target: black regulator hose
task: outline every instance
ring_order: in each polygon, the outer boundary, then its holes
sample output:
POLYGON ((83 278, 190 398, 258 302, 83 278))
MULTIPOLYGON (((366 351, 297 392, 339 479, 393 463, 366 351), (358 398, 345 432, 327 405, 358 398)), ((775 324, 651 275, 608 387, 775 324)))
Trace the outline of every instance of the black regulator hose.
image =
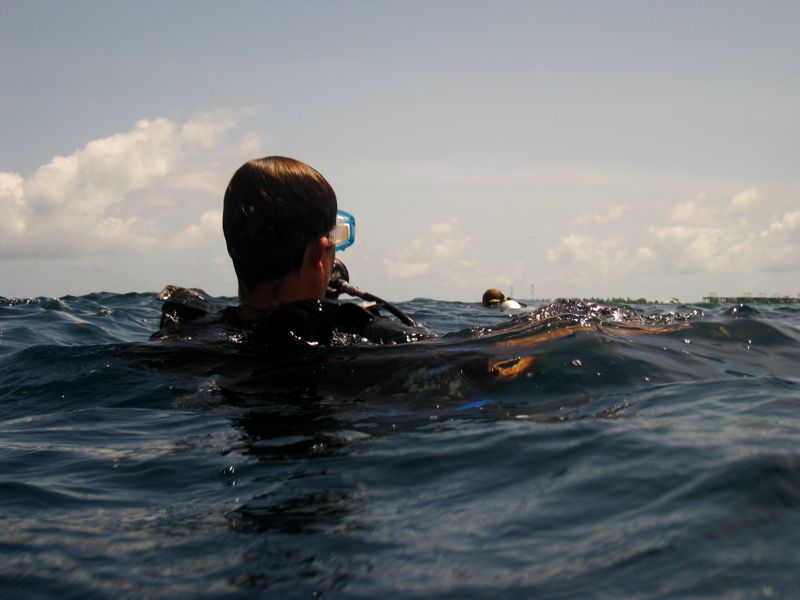
POLYGON ((380 303, 386 310, 392 314, 405 324, 412 327, 419 326, 415 322, 398 308, 392 304, 370 293, 353 286, 349 282, 349 273, 346 267, 342 261, 337 258, 335 258, 333 271, 328 285, 327 298, 338 298, 339 294, 343 293, 369 301, 380 303))

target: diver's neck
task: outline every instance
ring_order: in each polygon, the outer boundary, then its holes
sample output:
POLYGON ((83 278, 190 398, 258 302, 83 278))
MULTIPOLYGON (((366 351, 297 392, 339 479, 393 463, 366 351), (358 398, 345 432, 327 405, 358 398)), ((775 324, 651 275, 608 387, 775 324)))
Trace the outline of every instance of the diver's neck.
POLYGON ((320 292, 319 286, 305 278, 300 277, 296 274, 291 274, 279 281, 263 282, 252 291, 240 291, 240 305, 264 312, 269 312, 282 305, 305 300, 321 300, 324 296, 324 291, 320 292))
POLYGON ((240 287, 240 304, 261 311, 271 311, 281 305, 304 300, 320 300, 324 299, 332 271, 335 254, 334 248, 325 237, 309 242, 306 248, 302 263, 297 270, 291 272, 279 280, 263 281, 252 290, 245 290, 240 287))

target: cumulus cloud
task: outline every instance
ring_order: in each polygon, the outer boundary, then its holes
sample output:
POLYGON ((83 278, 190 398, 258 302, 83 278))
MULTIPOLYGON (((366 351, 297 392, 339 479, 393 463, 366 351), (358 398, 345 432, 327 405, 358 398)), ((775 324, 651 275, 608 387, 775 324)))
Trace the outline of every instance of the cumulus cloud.
POLYGON ((201 245, 205 245, 211 240, 215 240, 221 244, 223 239, 222 231, 221 227, 222 223, 222 211, 218 210, 212 210, 203 213, 198 221, 190 225, 175 236, 171 243, 176 247, 183 248, 189 248, 201 245))
POLYGON ((707 222, 715 218, 716 214, 715 209, 706 206, 702 206, 699 202, 693 201, 687 201, 674 206, 671 210, 669 216, 669 221, 673 223, 692 223, 707 222))
POLYGON ((395 279, 402 279, 439 272, 447 272, 452 273, 454 267, 466 268, 473 264, 463 257, 464 250, 470 238, 464 233, 457 219, 452 219, 445 222, 434 224, 422 231, 405 247, 392 254, 392 258, 384 259, 384 267, 388 276, 395 279))
POLYGON ((757 189, 751 188, 738 193, 731 201, 730 205, 733 210, 738 211, 746 211, 762 200, 762 195, 757 189))
POLYGON ((618 205, 620 206, 613 206, 609 209, 605 211, 597 211, 587 214, 583 214, 576 218, 575 223, 581 226, 587 226, 597 224, 604 224, 617 222, 628 212, 629 208, 626 206, 618 205))
POLYGON ((604 239, 594 236, 571 234, 561 238, 556 246, 548 252, 548 260, 552 263, 570 267, 565 272, 580 278, 589 273, 593 276, 604 276, 610 274, 618 266, 628 260, 627 252, 618 239, 604 239))
POLYGON ((638 266, 659 270, 663 272, 684 274, 706 272, 726 272, 728 259, 723 250, 737 238, 732 227, 678 224, 649 228, 650 243, 637 249, 638 266))
MULTIPOLYGON (((214 150, 231 143, 225 138, 236 123, 237 115, 233 110, 199 114, 181 125, 164 118, 140 121, 129 131, 94 140, 70 155, 57 156, 27 177, 16 173, 0 172, 0 210, 4 211, 0 225, 0 258, 57 258, 146 252, 173 238, 178 246, 197 242, 212 220, 202 198, 214 196, 217 203, 224 183, 214 164, 214 150), (182 231, 174 229, 179 221, 195 220, 201 214, 196 225, 182 231), (183 216, 170 220, 170 211, 183 216)), ((252 137, 245 142, 252 145, 252 137)))
POLYGON ((24 208, 23 198, 24 194, 23 187, 24 179, 16 173, 8 173, 0 172, 0 207, 3 217, 0 221, 1 240, 14 239, 21 235, 25 227, 25 222, 21 215, 24 208))
POLYGON ((787 213, 766 225, 760 225, 754 221, 736 216, 763 201, 763 196, 758 190, 751 188, 736 194, 727 205, 716 207, 684 203, 677 206, 671 213, 671 223, 664 226, 651 226, 649 230, 651 242, 641 248, 640 263, 645 266, 657 266, 675 273, 741 273, 763 271, 779 271, 797 268, 796 256, 799 249, 798 226, 800 211, 787 213))
MULTIPOLYGON (((728 201, 721 199, 715 201, 700 193, 695 199, 680 202, 666 209, 664 222, 646 225, 640 229, 647 235, 637 232, 624 240, 599 233, 589 236, 571 233, 562 236, 548 254, 549 261, 558 266, 573 279, 587 278, 595 280, 615 272, 674 274, 704 274, 777 272, 798 269, 797 257, 800 252, 800 211, 791 211, 767 221, 744 218, 742 214, 767 201, 755 187, 738 192, 728 201)), ((764 211, 752 215, 763 218, 764 211)))

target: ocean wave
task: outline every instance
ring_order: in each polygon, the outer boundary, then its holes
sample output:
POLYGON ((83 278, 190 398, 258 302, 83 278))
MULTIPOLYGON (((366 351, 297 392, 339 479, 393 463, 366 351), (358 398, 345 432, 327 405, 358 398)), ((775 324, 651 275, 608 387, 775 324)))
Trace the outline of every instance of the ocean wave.
POLYGON ((473 304, 417 299, 401 307, 440 334, 434 339, 396 346, 252 347, 227 337, 148 341, 158 324, 159 304, 151 294, 100 295, 0 302, 0 457, 3 461, 0 580, 18 595, 47 596, 65 588, 87 596, 308 597, 316 593, 336 597, 710 597, 791 596, 798 590, 796 548, 800 532, 794 517, 800 504, 800 436, 799 306, 686 306, 646 307, 557 302, 508 316, 473 304))

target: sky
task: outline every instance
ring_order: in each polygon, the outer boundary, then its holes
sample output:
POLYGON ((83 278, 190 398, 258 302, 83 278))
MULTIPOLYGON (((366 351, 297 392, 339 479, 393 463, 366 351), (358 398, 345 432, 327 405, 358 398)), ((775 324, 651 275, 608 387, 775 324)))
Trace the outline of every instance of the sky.
POLYGON ((250 158, 279 154, 299 159, 318 169, 336 190, 339 206, 357 217, 357 242, 341 254, 354 284, 395 302, 419 297, 472 302, 491 286, 521 298, 620 297, 696 301, 709 294, 800 294, 800 3, 794 1, 596 2, 359 1, 225 2, 141 0, 137 2, 0 0, 0 297, 80 295, 92 292, 155 292, 168 283, 201 288, 214 295, 235 296, 236 283, 221 233, 222 196, 233 171, 250 158))

